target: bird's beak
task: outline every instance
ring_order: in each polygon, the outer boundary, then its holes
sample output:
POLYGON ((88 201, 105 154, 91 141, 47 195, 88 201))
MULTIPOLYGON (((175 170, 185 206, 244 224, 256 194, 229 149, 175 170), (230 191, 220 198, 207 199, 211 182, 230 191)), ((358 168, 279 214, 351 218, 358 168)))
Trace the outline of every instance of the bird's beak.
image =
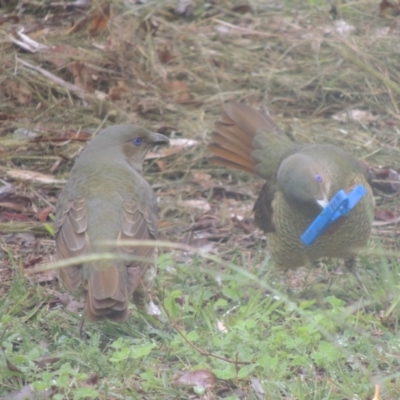
POLYGON ((326 195, 324 193, 324 197, 321 199, 317 199, 316 201, 320 207, 324 209, 329 203, 329 201, 326 195))
POLYGON ((169 144, 169 138, 164 135, 156 132, 152 132, 151 139, 152 143, 155 145, 160 145, 169 144))

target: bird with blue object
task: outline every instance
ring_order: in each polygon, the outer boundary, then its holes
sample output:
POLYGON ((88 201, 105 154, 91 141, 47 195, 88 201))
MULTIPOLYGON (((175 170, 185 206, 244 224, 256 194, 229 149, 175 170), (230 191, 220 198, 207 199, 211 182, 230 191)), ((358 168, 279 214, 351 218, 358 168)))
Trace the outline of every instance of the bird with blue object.
POLYGON ((317 238, 321 235, 337 220, 341 217, 347 216, 348 214, 366 194, 367 190, 361 185, 359 185, 348 194, 344 190, 340 190, 330 201, 326 207, 321 212, 302 235, 301 238, 302 242, 307 246, 311 245, 317 238))
POLYGON ((279 128, 270 117, 243 103, 230 103, 215 124, 215 130, 212 134, 209 150, 212 155, 210 159, 213 163, 253 173, 266 180, 254 207, 256 225, 267 233, 268 249, 276 267, 286 270, 310 264, 326 257, 344 259, 346 267, 354 273, 361 284, 355 269, 356 257, 360 250, 367 246, 373 221, 375 203, 367 172, 361 163, 343 149, 330 144, 298 144, 289 139, 279 128))

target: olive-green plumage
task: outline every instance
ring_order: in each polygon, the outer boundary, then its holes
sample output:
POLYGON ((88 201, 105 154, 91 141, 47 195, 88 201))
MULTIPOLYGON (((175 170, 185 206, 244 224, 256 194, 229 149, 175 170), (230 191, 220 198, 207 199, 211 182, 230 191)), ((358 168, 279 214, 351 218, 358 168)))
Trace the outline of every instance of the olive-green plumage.
POLYGON ((267 180, 254 207, 256 224, 268 234, 268 246, 275 264, 284 269, 292 268, 316 261, 322 257, 334 257, 350 259, 356 255, 358 249, 366 246, 373 221, 374 201, 372 190, 367 180, 367 173, 360 163, 344 150, 329 144, 294 144, 275 124, 271 118, 260 113, 251 107, 238 103, 231 103, 215 124, 215 129, 209 149, 212 154, 211 161, 218 164, 255 173, 267 180), (346 217, 342 217, 311 245, 307 247, 300 240, 301 235, 334 195, 340 190, 349 191, 358 184, 362 184, 367 190, 367 194, 346 217))
POLYGON ((133 125, 116 125, 103 130, 90 142, 80 155, 71 172, 69 180, 59 195, 56 207, 56 255, 58 259, 66 259, 71 257, 93 253, 113 252, 143 258, 143 261, 105 260, 62 268, 59 276, 68 290, 74 293, 87 292, 85 313, 89 319, 98 320, 106 317, 118 321, 124 321, 128 315, 128 301, 131 295, 139 306, 144 302, 146 291, 150 287, 155 274, 154 264, 155 248, 147 246, 132 247, 124 246, 107 246, 104 241, 143 240, 156 239, 158 234, 156 197, 151 187, 142 176, 142 166, 145 156, 149 149, 158 144, 165 144, 169 142, 165 136, 133 125))

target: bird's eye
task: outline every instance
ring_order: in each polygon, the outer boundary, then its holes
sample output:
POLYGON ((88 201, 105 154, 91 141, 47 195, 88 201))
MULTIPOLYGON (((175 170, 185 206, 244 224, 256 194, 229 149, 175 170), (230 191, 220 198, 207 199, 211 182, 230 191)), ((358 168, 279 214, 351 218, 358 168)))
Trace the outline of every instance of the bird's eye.
POLYGON ((322 177, 318 174, 315 175, 315 179, 318 183, 322 183, 323 181, 322 177))
POLYGON ((142 138, 135 138, 134 137, 133 142, 136 146, 140 146, 142 142, 142 138))

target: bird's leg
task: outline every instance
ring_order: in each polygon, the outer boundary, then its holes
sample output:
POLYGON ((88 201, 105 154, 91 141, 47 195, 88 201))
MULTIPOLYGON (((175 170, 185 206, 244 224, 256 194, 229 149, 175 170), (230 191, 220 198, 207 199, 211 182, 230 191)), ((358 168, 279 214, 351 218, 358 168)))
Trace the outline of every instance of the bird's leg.
POLYGON ((149 296, 151 288, 153 287, 155 278, 157 270, 153 265, 149 265, 141 278, 140 283, 136 289, 133 294, 133 301, 136 307, 141 310, 145 311, 148 306, 150 296, 149 296))
POLYGON ((327 291, 330 291, 331 288, 333 283, 333 280, 331 275, 327 269, 326 263, 320 259, 316 261, 315 261, 312 263, 314 268, 317 269, 321 269, 322 272, 321 273, 320 277, 317 279, 321 282, 325 282, 328 278, 329 285, 327 289, 327 291), (327 275, 328 272, 328 277, 327 275))
POLYGON ((344 264, 348 271, 351 272, 356 279, 363 290, 369 295, 370 295, 368 291, 362 281, 358 273, 357 268, 357 259, 356 257, 352 257, 344 260, 344 264))
POLYGON ((286 286, 289 291, 293 293, 298 293, 304 291, 304 287, 308 284, 308 277, 310 272, 309 268, 305 267, 298 267, 294 268, 290 268, 281 271, 285 271, 286 279, 286 286))
POLYGON ((81 339, 84 340, 86 339, 86 335, 83 331, 84 324, 86 315, 85 308, 80 319, 78 327, 79 329, 79 334, 81 339))
POLYGON ((145 311, 146 310, 146 306, 148 302, 148 296, 147 291, 145 291, 143 287, 138 287, 135 291, 133 295, 133 301, 136 307, 141 310, 145 311))

